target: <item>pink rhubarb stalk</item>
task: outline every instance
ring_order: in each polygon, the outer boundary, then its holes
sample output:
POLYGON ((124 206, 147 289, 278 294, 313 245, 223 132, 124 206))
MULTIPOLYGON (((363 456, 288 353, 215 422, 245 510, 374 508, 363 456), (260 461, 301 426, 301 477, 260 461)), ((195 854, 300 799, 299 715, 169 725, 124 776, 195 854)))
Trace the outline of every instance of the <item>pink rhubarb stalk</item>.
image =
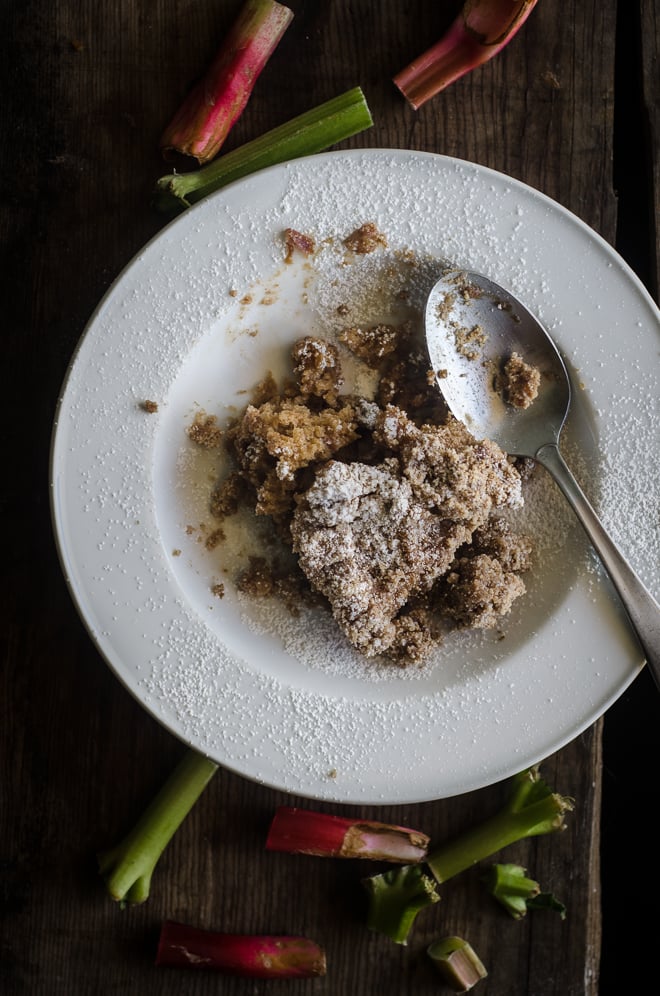
POLYGON ((394 77, 394 82, 411 106, 416 110, 432 97, 464 75, 491 59, 505 47, 525 21, 536 4, 538 0, 466 0, 462 10, 441 40, 421 55, 394 77))
POLYGON ((424 859, 428 849, 429 837, 415 830, 374 821, 345 818, 292 807, 279 807, 272 821, 266 843, 266 850, 330 857, 361 858, 405 864, 418 862, 424 859))
POLYGON ((175 151, 195 158, 201 163, 207 162, 215 156, 225 140, 231 128, 243 111, 259 76, 294 16, 289 8, 272 0, 247 0, 225 39, 212 65, 204 77, 191 91, 161 137, 160 145, 162 152, 175 151))
POLYGON ((173 921, 167 921, 162 924, 156 960, 157 966, 209 969, 246 977, 270 979, 283 978, 301 978, 326 975, 326 953, 314 942, 302 937, 288 936, 228 934, 193 927, 173 921))

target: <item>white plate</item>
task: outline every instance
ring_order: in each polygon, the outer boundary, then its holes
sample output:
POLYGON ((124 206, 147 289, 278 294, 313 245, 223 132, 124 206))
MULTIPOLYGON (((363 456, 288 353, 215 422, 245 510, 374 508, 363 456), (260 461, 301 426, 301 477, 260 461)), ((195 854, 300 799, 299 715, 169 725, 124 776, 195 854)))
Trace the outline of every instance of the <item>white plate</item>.
MULTIPOLYGON (((407 249, 486 273, 515 292, 548 325, 575 375, 577 395, 564 450, 606 523, 648 586, 658 592, 658 311, 630 269, 603 240, 565 209, 525 185, 480 166, 435 155, 404 151, 372 150, 323 154, 263 171, 211 196, 166 227, 126 268, 95 312, 72 362, 58 410, 52 448, 52 506, 57 541, 71 593, 100 653, 143 706, 181 740, 244 776, 307 797, 349 803, 403 803, 452 796, 493 783, 551 754, 595 721, 635 677, 643 663, 614 596, 555 487, 542 474, 528 503, 527 524, 539 532, 542 558, 505 628, 505 637, 456 636, 425 666, 402 671, 359 660, 337 636, 334 624, 322 612, 298 618, 239 596, 222 572, 222 548, 207 550, 198 527, 208 520, 209 475, 216 470, 187 439, 184 429, 199 408, 224 418, 268 369, 279 370, 289 344, 302 333, 332 329, 338 303, 349 300, 354 320, 374 315, 374 286, 400 279, 407 249), (339 240, 368 219, 388 236, 389 249, 340 267, 339 240), (328 240, 316 263, 284 265, 281 232, 289 226, 328 240), (211 585, 223 578, 226 597, 213 597, 211 585), (156 400, 159 412, 147 415, 140 402, 156 400)), ((421 264, 412 283, 420 302, 433 269, 421 264)))

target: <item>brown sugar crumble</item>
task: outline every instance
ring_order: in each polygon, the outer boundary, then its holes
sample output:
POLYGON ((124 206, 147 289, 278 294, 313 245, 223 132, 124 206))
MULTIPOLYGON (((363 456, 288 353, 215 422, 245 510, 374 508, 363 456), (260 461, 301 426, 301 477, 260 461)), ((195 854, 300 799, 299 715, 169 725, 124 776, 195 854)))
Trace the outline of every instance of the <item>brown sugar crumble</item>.
POLYGON ((331 405, 336 402, 343 380, 338 350, 333 344, 308 336, 298 341, 294 346, 291 354, 294 374, 303 395, 318 396, 331 405))
POLYGON ((159 408, 158 403, 152 400, 144 400, 140 406, 142 410, 150 414, 158 413, 159 408))
POLYGON ((198 445, 206 449, 215 449, 219 447, 222 439, 222 430, 218 425, 217 416, 213 415, 209 415, 201 411, 196 414, 194 419, 187 429, 187 434, 190 439, 198 445))
POLYGON ((339 334, 339 339, 357 356, 373 368, 377 368, 383 358, 392 354, 402 347, 404 339, 409 338, 411 331, 410 323, 406 323, 399 327, 387 324, 377 324, 366 328, 350 327, 343 329, 339 334))
POLYGON ((234 468, 210 496, 211 513, 221 519, 246 506, 272 522, 276 553, 252 557, 235 579, 238 591, 253 598, 279 597, 295 615, 303 603, 326 605, 348 641, 365 657, 382 657, 401 665, 424 660, 451 630, 470 628, 497 629, 525 588, 521 575, 530 568, 533 547, 528 537, 517 535, 501 517, 502 511, 522 505, 523 475, 516 462, 491 441, 477 440, 448 412, 429 369, 427 358, 415 347, 409 323, 338 329, 338 341, 379 378, 374 399, 344 393, 340 349, 327 339, 309 335, 294 343, 290 355, 293 378, 278 386, 270 374, 257 388, 251 401, 224 433, 224 443, 234 468))
POLYGON ((380 248, 386 248, 388 243, 384 234, 379 231, 374 222, 366 222, 347 236, 344 240, 344 244, 348 249, 357 254, 362 255, 371 253, 380 248))
POLYGON ((501 392, 506 402, 519 409, 527 409, 538 396, 541 378, 540 371, 535 367, 526 363, 517 352, 513 352, 510 357, 505 363, 501 372, 496 379, 496 389, 501 392))
POLYGON ((466 359, 471 360, 476 360, 481 354, 482 348, 487 340, 487 335, 481 325, 475 325, 471 327, 460 326, 456 323, 451 323, 457 353, 466 359))
POLYGON ((211 550, 215 549, 218 546, 227 538, 224 532, 221 528, 217 528, 207 535, 205 539, 205 545, 206 549, 211 550))

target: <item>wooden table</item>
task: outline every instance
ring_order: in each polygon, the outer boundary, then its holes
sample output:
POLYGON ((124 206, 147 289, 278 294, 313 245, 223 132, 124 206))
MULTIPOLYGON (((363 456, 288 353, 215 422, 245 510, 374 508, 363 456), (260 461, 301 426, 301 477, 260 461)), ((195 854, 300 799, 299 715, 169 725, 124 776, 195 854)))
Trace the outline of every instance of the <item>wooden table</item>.
MULTIPOLYGON (((330 969, 326 978, 289 984, 292 992, 342 995, 435 993, 439 987, 425 960, 424 947, 433 937, 450 932, 468 936, 491 972, 476 991, 486 996, 578 996, 645 989, 653 977, 642 956, 622 989, 623 963, 631 932, 655 947, 654 924, 633 908, 641 887, 659 889, 653 830, 635 825, 653 768, 648 755, 657 750, 657 694, 645 672, 607 716, 542 765, 548 781, 578 801, 566 833, 515 847, 509 857, 527 866, 568 905, 569 919, 537 914, 517 924, 483 901, 475 872, 447 885, 442 904, 421 918, 408 947, 398 947, 366 930, 354 863, 264 855, 264 835, 275 806, 292 799, 220 770, 161 859, 147 904, 122 911, 107 898, 95 866, 95 852, 123 835, 182 754, 181 745, 142 710, 99 657, 76 613, 59 568, 50 527, 47 460, 54 407, 69 358, 92 310, 115 276, 164 221, 149 205, 153 181, 165 171, 157 149, 160 131, 188 86, 214 54, 240 3, 234 0, 80 2, 31 0, 20 6, 4 0, 3 5, 3 200, 0 224, 3 250, 4 432, 3 680, 0 869, 2 913, 0 992, 35 996, 124 993, 265 994, 270 984, 152 967, 159 924, 167 917, 228 931, 301 933, 319 940, 327 950, 330 969)), ((499 56, 414 113, 391 84, 392 75, 443 33, 458 3, 290 0, 295 19, 259 82, 248 110, 232 132, 227 150, 356 84, 363 86, 376 125, 344 146, 403 147, 444 153, 495 168, 538 188, 565 205, 627 255, 653 293, 657 293, 656 234, 658 175, 657 9, 651 0, 616 4, 615 0, 541 1, 518 36, 499 56), (612 157, 621 206, 618 228, 612 157)), ((438 839, 489 813, 502 797, 500 785, 455 800, 363 811, 365 815, 424 828, 438 839)))

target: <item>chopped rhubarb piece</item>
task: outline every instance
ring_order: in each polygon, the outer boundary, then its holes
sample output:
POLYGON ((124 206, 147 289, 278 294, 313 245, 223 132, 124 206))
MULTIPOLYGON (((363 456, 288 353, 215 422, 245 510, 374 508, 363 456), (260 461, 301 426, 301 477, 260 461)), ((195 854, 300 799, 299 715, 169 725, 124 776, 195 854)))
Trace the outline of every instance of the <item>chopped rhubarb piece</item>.
POLYGON ((466 0, 461 11, 440 41, 427 50, 394 77, 394 82, 411 106, 416 110, 432 97, 464 75, 492 58, 505 47, 525 21, 536 4, 538 0, 466 0))
POLYGON ((325 952, 313 941, 298 936, 252 935, 222 933, 193 927, 173 921, 167 921, 162 924, 156 960, 157 966, 209 969, 246 977, 270 979, 281 978, 301 978, 326 975, 325 952))
POLYGON ((454 992, 463 993, 473 988, 475 984, 487 976, 487 972, 483 964, 469 943, 461 938, 452 936, 441 939, 432 943, 427 949, 427 953, 447 984, 454 992))
POLYGON ((405 864, 424 860, 430 840, 427 835, 411 829, 373 821, 346 818, 293 807, 279 807, 271 824, 266 844, 266 850, 330 857, 361 858, 405 864))
POLYGON ((515 920, 524 917, 529 909, 545 909, 559 913, 562 919, 566 919, 566 907, 550 893, 541 893, 539 884, 527 877, 526 869, 516 864, 495 864, 483 875, 483 881, 491 894, 507 911, 515 920))
POLYGON ((163 134, 160 144, 164 152, 173 150, 195 158, 201 163, 207 162, 215 156, 225 140, 232 126, 243 112, 258 78, 293 18, 293 11, 274 0, 247 0, 225 39, 214 61, 205 76, 189 93, 163 134))

